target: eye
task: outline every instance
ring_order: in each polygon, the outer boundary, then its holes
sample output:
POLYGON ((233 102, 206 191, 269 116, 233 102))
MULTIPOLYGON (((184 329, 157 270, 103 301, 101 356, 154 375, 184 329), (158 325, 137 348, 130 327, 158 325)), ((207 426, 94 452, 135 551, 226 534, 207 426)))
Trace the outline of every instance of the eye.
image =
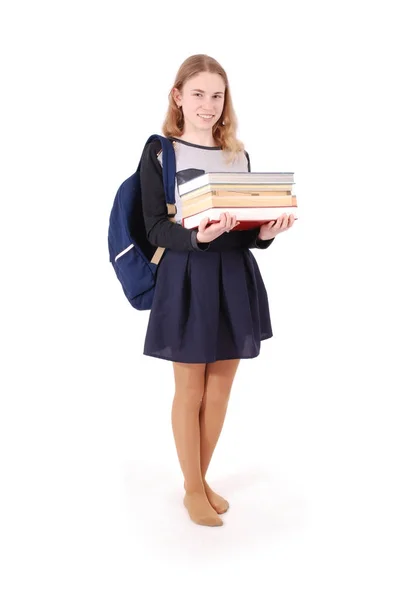
MULTIPOLYGON (((214 95, 214 98, 221 99, 222 99, 222 96, 218 95, 214 95)), ((202 95, 200 94, 202 93, 196 93, 193 95, 198 96, 202 95)))

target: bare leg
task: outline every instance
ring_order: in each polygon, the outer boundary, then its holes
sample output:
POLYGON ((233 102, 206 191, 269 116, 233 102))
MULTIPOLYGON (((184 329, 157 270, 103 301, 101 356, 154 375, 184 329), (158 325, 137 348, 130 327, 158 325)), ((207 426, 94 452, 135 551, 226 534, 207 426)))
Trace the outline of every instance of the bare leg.
POLYGON ((209 502, 204 487, 200 464, 200 438, 199 413, 204 391, 206 364, 190 364, 173 362, 176 389, 172 409, 172 424, 175 443, 179 460, 184 477, 184 485, 186 492, 184 499, 184 503, 192 520, 198 524, 211 526, 222 525, 222 521, 209 502))
POLYGON ((217 361, 206 365, 205 390, 200 412, 200 437, 201 471, 205 489, 207 495, 210 503, 219 514, 226 512, 229 506, 228 502, 212 490, 205 480, 207 470, 209 465, 223 426, 225 418, 230 394, 233 382, 240 361, 240 359, 217 361))

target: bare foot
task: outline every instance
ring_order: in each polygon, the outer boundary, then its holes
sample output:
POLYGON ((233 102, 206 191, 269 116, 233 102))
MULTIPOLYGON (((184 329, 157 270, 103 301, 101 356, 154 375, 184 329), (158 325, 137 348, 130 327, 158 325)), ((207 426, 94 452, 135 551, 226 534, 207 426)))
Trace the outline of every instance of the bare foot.
POLYGON ((191 493, 186 493, 184 499, 184 504, 188 511, 191 520, 200 525, 213 526, 219 526, 223 525, 223 521, 218 516, 216 512, 211 506, 205 493, 199 492, 195 492, 191 493))
POLYGON ((208 484, 204 480, 204 486, 206 494, 211 505, 219 515, 227 511, 229 507, 229 503, 224 498, 213 491, 208 484))

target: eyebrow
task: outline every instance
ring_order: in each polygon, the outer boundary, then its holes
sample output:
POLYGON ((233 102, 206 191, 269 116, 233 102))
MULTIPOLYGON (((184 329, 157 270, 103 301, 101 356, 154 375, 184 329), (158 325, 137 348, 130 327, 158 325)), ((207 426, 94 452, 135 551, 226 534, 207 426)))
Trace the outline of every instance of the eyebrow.
MULTIPOLYGON (((193 89, 190 91, 202 92, 200 93, 205 93, 204 90, 198 89, 193 89)), ((215 92, 215 94, 224 94, 224 92, 218 91, 219 92, 215 92)))

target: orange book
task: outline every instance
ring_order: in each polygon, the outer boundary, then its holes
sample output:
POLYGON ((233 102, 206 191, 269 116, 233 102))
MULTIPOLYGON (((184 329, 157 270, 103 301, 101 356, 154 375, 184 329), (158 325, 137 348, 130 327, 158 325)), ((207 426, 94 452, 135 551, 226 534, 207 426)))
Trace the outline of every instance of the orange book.
POLYGON ((206 194, 196 199, 182 201, 182 213, 184 217, 191 216, 196 213, 209 208, 215 208, 236 207, 241 208, 262 207, 276 207, 280 206, 285 207, 292 206, 296 206, 296 197, 292 195, 285 195, 287 194, 268 196, 262 195, 237 195, 220 194, 214 195, 210 194, 206 194))
MULTIPOLYGON (((250 185, 232 184, 208 184, 187 193, 180 193, 180 197, 185 201, 197 198, 208 193, 218 194, 224 192, 231 194, 246 193, 250 194, 261 193, 267 195, 288 194, 292 194, 292 184, 280 184, 262 185, 254 184, 250 185)), ((179 193, 182 187, 183 186, 179 186, 179 193)))
POLYGON ((199 224, 205 217, 209 218, 211 223, 219 221, 221 212, 229 212, 236 215, 238 221, 240 222, 235 229, 246 229, 258 226, 265 222, 277 219, 282 213, 293 214, 297 220, 297 200, 295 195, 288 196, 288 195, 265 197, 260 198, 241 196, 234 199, 209 195, 210 196, 198 202, 187 203, 183 202, 182 207, 182 224, 185 228, 192 229, 199 226, 199 224))

